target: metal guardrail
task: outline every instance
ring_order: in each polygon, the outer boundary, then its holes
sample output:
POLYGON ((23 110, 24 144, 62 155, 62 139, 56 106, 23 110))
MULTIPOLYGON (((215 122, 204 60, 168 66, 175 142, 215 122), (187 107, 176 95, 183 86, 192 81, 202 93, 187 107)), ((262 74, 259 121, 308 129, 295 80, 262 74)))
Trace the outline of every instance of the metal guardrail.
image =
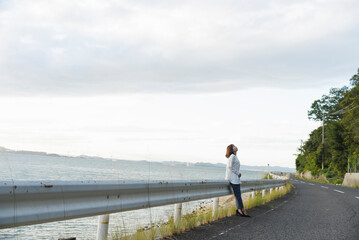
MULTIPOLYGON (((125 181, 79 182, 51 181, 40 182, 19 181, 15 182, 0 182, 0 229, 34 224, 78 218, 112 213, 171 204, 191 201, 228 195, 232 193, 229 186, 228 181, 164 181, 142 182, 125 181)), ((258 180, 254 181, 242 181, 241 188, 242 192, 256 191, 268 188, 273 188, 282 186, 286 184, 287 180, 258 180)))

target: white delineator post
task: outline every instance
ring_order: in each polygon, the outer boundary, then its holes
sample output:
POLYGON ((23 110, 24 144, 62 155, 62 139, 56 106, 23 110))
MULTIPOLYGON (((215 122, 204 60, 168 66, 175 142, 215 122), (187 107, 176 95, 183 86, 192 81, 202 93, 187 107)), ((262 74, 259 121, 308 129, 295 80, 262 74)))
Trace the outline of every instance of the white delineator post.
POLYGON ((262 189, 262 197, 266 196, 265 195, 265 190, 266 192, 265 188, 263 191, 262 189))
POLYGON ((181 215, 182 207, 182 203, 177 203, 176 205, 175 203, 174 210, 174 223, 177 228, 179 221, 180 223, 181 215))
POLYGON ((213 210, 212 208, 213 212, 212 210, 212 215, 215 216, 217 215, 219 202, 219 198, 213 198, 213 210))
POLYGON ((274 188, 270 188, 270 195, 272 193, 273 189, 274 188))
POLYGON ((99 216, 97 234, 97 240, 107 240, 108 231, 109 223, 109 214, 105 215, 103 215, 99 216))
POLYGON ((253 192, 255 191, 251 192, 251 198, 254 198, 255 196, 255 192, 253 192))

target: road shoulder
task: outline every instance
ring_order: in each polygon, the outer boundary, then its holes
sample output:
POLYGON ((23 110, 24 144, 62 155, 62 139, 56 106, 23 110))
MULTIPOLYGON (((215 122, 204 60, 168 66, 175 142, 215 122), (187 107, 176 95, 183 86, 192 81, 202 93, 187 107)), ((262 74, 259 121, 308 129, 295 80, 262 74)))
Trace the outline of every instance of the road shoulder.
POLYGON ((206 225, 202 225, 187 232, 176 235, 167 238, 165 239, 178 240, 207 239, 211 239, 219 237, 223 235, 229 231, 231 231, 246 225, 254 221, 258 217, 268 213, 272 211, 291 200, 294 196, 295 198, 296 190, 293 186, 291 192, 280 198, 274 200, 263 205, 250 209, 247 211, 251 218, 246 218, 238 216, 233 216, 221 219, 206 225))

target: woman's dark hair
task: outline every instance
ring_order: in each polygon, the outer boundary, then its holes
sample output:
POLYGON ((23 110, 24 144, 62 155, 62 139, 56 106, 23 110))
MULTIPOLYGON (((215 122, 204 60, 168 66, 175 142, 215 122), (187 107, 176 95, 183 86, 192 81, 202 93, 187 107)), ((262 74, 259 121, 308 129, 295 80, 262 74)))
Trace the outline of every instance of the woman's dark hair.
POLYGON ((233 154, 235 154, 233 150, 234 144, 231 144, 227 146, 226 152, 225 156, 228 158, 233 154))

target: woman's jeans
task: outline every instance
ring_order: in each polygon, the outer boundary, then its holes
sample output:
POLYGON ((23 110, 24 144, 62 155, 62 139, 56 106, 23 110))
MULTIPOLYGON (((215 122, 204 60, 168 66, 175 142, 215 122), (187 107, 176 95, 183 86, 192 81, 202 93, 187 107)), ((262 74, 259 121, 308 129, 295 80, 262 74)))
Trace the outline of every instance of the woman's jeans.
POLYGON ((240 184, 234 184, 230 183, 231 186, 233 190, 236 200, 236 205, 237 209, 242 209, 244 208, 241 196, 240 184))

